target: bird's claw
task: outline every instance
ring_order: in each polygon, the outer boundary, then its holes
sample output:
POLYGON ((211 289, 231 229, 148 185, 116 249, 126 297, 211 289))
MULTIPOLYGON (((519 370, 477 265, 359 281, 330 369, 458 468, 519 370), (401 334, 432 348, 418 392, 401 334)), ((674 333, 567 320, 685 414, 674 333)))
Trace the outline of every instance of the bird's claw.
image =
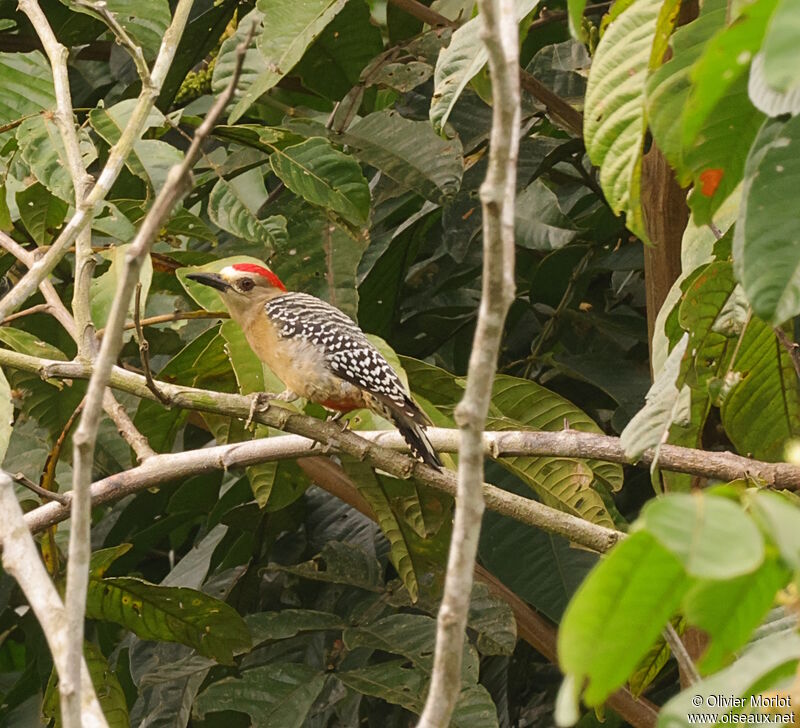
POLYGON ((253 423, 256 413, 268 411, 271 399, 265 392, 257 392, 252 395, 249 413, 245 423, 245 429, 249 429, 253 423))

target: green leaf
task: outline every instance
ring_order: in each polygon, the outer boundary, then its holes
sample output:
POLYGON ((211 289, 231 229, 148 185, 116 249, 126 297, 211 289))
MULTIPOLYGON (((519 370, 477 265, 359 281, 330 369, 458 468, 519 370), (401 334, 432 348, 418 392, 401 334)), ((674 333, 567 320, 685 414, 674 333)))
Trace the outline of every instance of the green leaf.
MULTIPOLYGON (((343 634, 343 640, 348 649, 363 647, 404 656, 429 675, 432 672, 436 631, 436 620, 425 615, 413 614, 393 614, 366 625, 346 629, 343 634)), ((465 636, 464 640, 462 662, 462 681, 466 684, 478 683, 478 657, 465 636)))
MULTIPOLYGON (((167 0, 103 0, 103 8, 114 17, 132 39, 136 45, 140 46, 147 59, 153 59, 157 55, 171 18, 170 9, 167 0)), ((73 0, 69 5, 72 10, 89 15, 105 22, 104 16, 93 10, 93 1, 79 2, 73 0)))
POLYGON ((364 225, 368 219, 370 208, 370 195, 369 188, 358 164, 352 157, 337 150, 325 139, 317 137, 309 139, 300 144, 275 151, 270 160, 273 171, 291 191, 312 203, 333 211, 354 225, 364 225))
POLYGON ((119 545, 102 549, 92 552, 90 564, 90 573, 93 578, 99 579, 103 577, 111 564, 130 550, 134 545, 126 542, 119 545))
MULTIPOLYGON (((404 666, 404 661, 388 661, 358 669, 337 672, 337 676, 345 685, 362 694, 374 696, 393 704, 400 705, 416 714, 420 714, 424 705, 423 698, 427 690, 427 676, 421 670, 404 666)), ((498 727, 497 710, 488 693, 482 685, 470 685, 462 689, 450 723, 457 728, 473 728, 477 726, 492 728, 498 727)))
POLYGON ((693 494, 675 493, 649 501, 644 507, 636 525, 645 529, 676 556, 690 575, 707 579, 729 579, 755 571, 764 560, 764 543, 760 531, 737 503, 723 497, 704 494, 699 491, 693 494))
POLYGON ((733 653, 746 644, 752 632, 762 621, 774 603, 776 592, 788 582, 790 574, 775 558, 767 558, 755 572, 722 581, 703 581, 695 585, 684 598, 683 610, 689 623, 704 630, 712 639, 698 667, 706 674, 717 671, 733 653))
POLYGON ((751 60, 759 48, 767 21, 777 0, 760 0, 746 6, 735 22, 719 31, 705 46, 703 53, 691 70, 692 89, 684 109, 682 133, 682 143, 685 149, 693 149, 698 161, 689 159, 689 163, 701 172, 698 178, 701 183, 694 189, 690 198, 690 204, 700 224, 710 222, 711 215, 722 201, 737 185, 743 169, 743 162, 751 142, 758 130, 762 115, 752 109, 747 93, 747 74, 751 60), (730 158, 725 166, 719 166, 719 160, 724 155, 730 158), (702 167, 713 162, 715 166, 702 167))
MULTIPOLYGON (((436 65, 434 76, 434 91, 430 111, 430 120, 437 129, 444 127, 457 101, 467 84, 478 74, 488 61, 488 52, 480 36, 483 20, 479 15, 465 23, 453 33, 449 46, 440 53, 436 65)), ((515 0, 515 15, 518 22, 531 12, 539 0, 515 0)))
MULTIPOLYGON (((89 120, 93 128, 110 146, 117 143, 130 120, 131 115, 136 104, 136 99, 126 99, 106 109, 102 108, 91 109, 89 113, 89 120)), ((147 140, 138 140, 134 145, 133 149, 126 159, 126 165, 131 172, 147 182, 151 182, 155 188, 156 181, 151 179, 148 173, 147 166, 144 160, 153 147, 147 144, 147 140)), ((143 130, 163 126, 167 120, 157 109, 153 108, 149 112, 144 124, 143 130)))
POLYGON ((0 76, 3 80, 0 90, 0 125, 11 123, 31 114, 44 110, 54 109, 56 105, 51 69, 43 54, 39 50, 28 53, 0 52, 0 76))
POLYGON ((348 584, 369 591, 379 592, 383 590, 380 565, 373 555, 368 554, 359 547, 348 543, 330 542, 323 547, 322 552, 312 559, 294 566, 273 567, 308 579, 338 584, 348 584))
POLYGON ((342 462, 343 468, 354 481, 359 492, 367 502, 377 518, 378 523, 390 544, 390 558, 413 602, 417 600, 419 593, 419 586, 409 546, 404 533, 392 508, 382 483, 382 478, 373 469, 371 465, 349 458, 342 462))
POLYGON ((472 591, 468 615, 468 627, 478 632, 477 645, 478 651, 483 655, 503 655, 510 656, 515 650, 517 639, 517 629, 516 620, 512 609, 504 599, 492 595, 487 584, 474 582, 472 591))
POLYGON ((800 394, 797 377, 787 351, 777 343, 773 329, 754 316, 743 333, 733 368, 736 374, 731 377, 737 382, 722 402, 721 417, 726 432, 738 451, 755 458, 771 461, 782 461, 787 442, 800 434, 800 394))
POLYGON ((599 705, 615 690, 621 686, 646 654, 677 607, 691 583, 679 560, 647 532, 638 532, 619 543, 584 581, 567 608, 559 629, 558 640, 559 662, 565 674, 579 685, 585 685, 583 700, 589 707, 599 705))
POLYGON ((538 178, 517 195, 515 226, 515 234, 516 244, 528 249, 547 251, 558 249, 571 242, 578 236, 578 231, 559 208, 557 195, 538 178))
MULTIPOLYGON (((730 704, 723 705, 718 701, 712 703, 710 699, 717 696, 732 697, 747 697, 755 693, 762 693, 779 684, 781 680, 788 680, 793 676, 800 653, 800 637, 791 631, 771 635, 757 642, 732 665, 708 678, 695 683, 667 702, 659 711, 658 728, 681 728, 691 725, 689 716, 693 716, 704 710, 703 706, 715 715, 717 722, 730 722, 725 719, 732 710, 739 711, 730 704), (700 703, 695 702, 700 695, 700 703)), ((744 704, 749 706, 749 699, 744 704)))
POLYGON ((22 223, 35 242, 40 246, 49 244, 53 240, 56 231, 62 224, 66 216, 68 206, 66 202, 50 193, 46 187, 39 182, 35 182, 16 193, 16 201, 22 223))
POLYGON ((765 490, 759 490, 747 494, 753 516, 769 539, 776 545, 784 562, 795 571, 800 570, 800 511, 796 504, 783 495, 765 490))
MULTIPOLYGON (((253 79, 247 86, 242 84, 243 93, 230 112, 229 123, 233 124, 245 113, 255 100, 271 88, 296 65, 316 37, 344 6, 346 0, 304 0, 290 5, 280 0, 259 0, 256 7, 262 15, 263 30, 256 35, 256 43, 262 57, 263 67, 254 73, 258 62, 255 58, 251 60, 248 53, 249 71, 247 80, 253 79)), ((221 46, 220 57, 225 56, 225 69, 214 73, 214 86, 224 85, 231 58, 239 41, 232 38, 221 46)), ((239 23, 244 33, 249 32, 249 24, 239 23)))
POLYGON ((304 632, 326 631, 330 630, 335 631, 342 629, 346 626, 339 616, 331 613, 304 609, 283 609, 276 612, 259 612, 247 615, 245 621, 252 636, 254 648, 263 642, 290 638, 304 632))
POLYGON ((721 0, 713 0, 704 4, 697 20, 677 29, 672 39, 673 58, 653 73, 647 83, 647 106, 649 126, 657 143, 673 167, 682 186, 694 185, 690 200, 696 224, 708 224, 720 205, 735 189, 742 178, 745 158, 763 116, 753 107, 748 98, 746 74, 740 73, 739 58, 728 57, 727 62, 737 64, 734 71, 718 70, 718 76, 735 76, 734 82, 726 86, 713 107, 698 121, 689 100, 694 91, 692 83, 696 73, 707 63, 703 55, 707 43, 716 41, 716 34, 724 32, 726 26, 727 4, 721 0), (690 138, 684 138, 686 123, 697 124, 697 129, 690 138))
MULTIPOLYGON (((56 124, 52 118, 45 115, 38 115, 24 120, 16 130, 16 136, 22 158, 30 167, 37 180, 55 195, 65 201, 69 202, 74 200, 72 182, 65 148, 56 124)), ((86 131, 82 130, 79 137, 81 155, 84 166, 88 166, 97 159, 97 153, 86 131)))
POLYGON ((255 211, 249 208, 242 197, 239 187, 244 181, 240 177, 229 182, 220 178, 211 191, 208 201, 208 214, 213 223, 219 227, 239 237, 263 245, 264 257, 268 257, 280 242, 283 242, 286 236, 286 219, 279 215, 262 220, 256 217, 255 211))
POLYGON ((628 424, 621 434, 620 439, 627 457, 632 460, 637 460, 645 450, 659 445, 672 424, 676 422, 680 423, 687 419, 690 400, 688 387, 679 388, 677 384, 680 374, 681 362, 686 351, 689 336, 684 335, 680 342, 674 347, 647 394, 645 405, 628 424))
MULTIPOLYGON (((129 728, 130 722, 125 693, 117 677, 99 647, 89 642, 84 642, 84 658, 102 711, 110 728, 129 728)), ((50 721, 54 719, 56 728, 60 728, 63 724, 61 718, 58 686, 59 682, 57 672, 53 668, 45 693, 42 705, 42 715, 50 721)))
MULTIPOLYGON (((656 640, 629 678, 629 689, 634 696, 639 697, 653 682, 672 656, 671 650, 662 633, 656 640)), ((680 636, 683 632, 682 619, 673 618, 672 622, 680 636)))
POLYGON ((661 0, 637 0, 613 21, 604 34, 594 56, 586 92, 584 118, 584 136, 587 152, 592 162, 600 168, 599 182, 614 213, 626 213, 626 226, 642 239, 646 239, 645 226, 640 201, 642 147, 646 130, 645 111, 645 85, 656 25, 662 5, 661 0))
POLYGON ((567 4, 568 16, 568 21, 570 33, 573 38, 581 42, 586 42, 586 32, 583 26, 583 14, 588 0, 568 0, 567 4))
POLYGON ((800 33, 800 2, 796 0, 780 0, 769 22, 762 46, 764 57, 764 70, 767 82, 774 90, 785 92, 800 83, 800 51, 796 42, 797 38, 800 33))
MULTIPOLYGON (((570 599, 597 560, 597 556, 585 550, 572 548, 566 539, 520 524, 487 510, 483 520, 479 550, 481 562, 509 588, 554 622, 559 621, 570 599), (524 560, 518 557, 524 553, 524 560)), ((522 486, 507 482, 513 477, 506 473, 496 478, 491 470, 486 470, 489 481, 519 494, 523 494, 522 486)))
POLYGON ((369 241, 366 229, 356 235, 348 225, 334 219, 319 208, 297 198, 287 199, 277 208, 288 220, 288 239, 276 250, 274 269, 289 290, 301 290, 327 301, 354 319, 358 316, 357 272, 359 263, 369 241))
MULTIPOLYGON (((118 287, 125 269, 125 257, 130 245, 120 245, 111 247, 101 253, 102 257, 110 262, 109 268, 101 275, 94 278, 91 283, 91 307, 92 319, 97 329, 105 326, 118 287)), ((140 273, 139 280, 142 285, 140 304, 141 304, 140 316, 144 317, 144 310, 152 279, 152 263, 149 256, 145 256, 140 273)), ((132 297, 128 305, 128 313, 132 318, 134 310, 135 297, 132 297)))
POLYGON ((793 197, 800 182, 800 117, 794 117, 785 122, 767 121, 761 129, 748 157, 739 216, 735 229, 733 249, 736 273, 756 314, 777 326, 800 312, 800 254, 793 242, 795 229, 791 215, 786 215, 784 201, 793 197))
POLYGON ((242 672, 241 678, 224 678, 208 686, 195 700, 193 707, 193 715, 202 720, 208 713, 234 710, 247 713, 253 719, 253 724, 265 728, 301 728, 314 702, 322 690, 326 680, 326 675, 306 665, 286 663, 264 665, 242 672))
POLYGON ((369 4, 363 0, 356 0, 346 3, 344 7, 322 31, 297 65, 294 72, 301 77, 304 86, 333 101, 338 101, 352 88, 358 84, 362 69, 384 50, 380 29, 372 21, 369 4))
POLYGON ((390 109, 369 114, 353 123, 344 134, 337 135, 336 140, 351 147, 355 156, 363 162, 376 168, 397 184, 434 202, 438 202, 458 191, 463 173, 463 151, 458 137, 443 139, 437 135, 427 122, 409 120, 390 109))
POLYGON ((193 589, 160 586, 132 577, 90 578, 86 613, 88 618, 114 622, 127 628, 143 639, 177 642, 193 647, 199 654, 213 658, 222 663, 232 664, 234 653, 250 648, 251 640, 245 623, 235 610, 225 603, 193 589))

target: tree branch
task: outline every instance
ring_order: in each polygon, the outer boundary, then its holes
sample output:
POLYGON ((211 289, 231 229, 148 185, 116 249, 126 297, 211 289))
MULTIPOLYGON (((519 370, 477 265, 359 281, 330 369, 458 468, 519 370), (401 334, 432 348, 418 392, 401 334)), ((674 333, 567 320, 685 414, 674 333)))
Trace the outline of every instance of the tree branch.
POLYGON ((518 46, 518 32, 513 0, 478 0, 479 16, 482 20, 481 36, 487 50, 492 83, 493 113, 487 174, 480 190, 483 212, 483 251, 482 296, 468 368, 465 395, 454 411, 460 431, 460 439, 456 507, 442 602, 439 609, 433 671, 426 703, 418 724, 418 728, 444 728, 448 726, 461 690, 461 669, 464 635, 471 596, 475 561, 484 506, 483 492, 484 452, 482 437, 490 403, 505 319, 515 293, 514 262, 515 251, 514 218, 517 160, 521 119, 518 46))
POLYGON ((135 143, 141 138, 147 118, 154 105, 173 59, 192 7, 194 0, 178 0, 173 19, 165 34, 151 74, 151 85, 144 84, 128 123, 117 142, 110 150, 107 161, 94 186, 76 210, 68 223, 43 256, 37 259, 26 274, 0 301, 0 321, 19 308, 52 271, 82 231, 89 226, 93 218, 95 209, 105 198, 117 178, 135 143))
MULTIPOLYGON (((90 489, 96 442, 104 396, 112 369, 122 347, 123 329, 130 303, 142 266, 159 231, 177 203, 191 187, 191 170, 200 154, 201 146, 234 94, 247 48, 255 27, 254 25, 247 37, 237 48, 236 64, 228 86, 218 98, 197 130, 182 162, 170 169, 166 180, 145 217, 125 256, 124 267, 114 295, 100 349, 95 359, 79 424, 73 436, 73 498, 71 503, 72 527, 70 534, 65 601, 69 636, 68 649, 69 682, 62 675, 62 684, 68 682, 67 687, 80 687, 79 663, 82 652, 85 607, 89 575, 90 547, 91 497, 90 489)), ((158 83, 159 73, 167 73, 160 53, 153 70, 153 84, 158 83)), ((70 694, 62 690, 62 705, 70 694)), ((74 714, 76 710, 73 697, 70 706, 74 714)))
MULTIPOLYGON (((2 564, 5 571, 15 578, 20 585, 44 633, 61 681, 69 674, 67 667, 67 637, 65 608, 43 564, 30 532, 26 525, 9 476, 0 471, 0 510, 4 516, 0 520, 0 541, 2 545, 2 564)), ((78 664, 82 675, 78 700, 79 709, 82 716, 82 726, 89 727, 105 728, 107 724, 98 701, 81 651, 78 664)))

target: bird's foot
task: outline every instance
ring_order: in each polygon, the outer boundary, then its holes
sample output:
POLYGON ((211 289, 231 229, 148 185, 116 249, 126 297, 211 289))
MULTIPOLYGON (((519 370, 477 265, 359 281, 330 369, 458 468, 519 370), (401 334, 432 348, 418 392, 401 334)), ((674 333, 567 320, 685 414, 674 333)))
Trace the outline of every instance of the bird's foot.
POLYGON ((289 389, 285 389, 284 391, 279 394, 275 395, 269 398, 275 401, 279 401, 288 403, 296 401, 299 397, 299 395, 289 389))
POLYGON ((333 414, 329 416, 326 421, 333 423, 340 422, 340 426, 342 431, 348 430, 351 424, 351 420, 343 420, 344 415, 349 413, 344 411, 338 411, 333 414))
POLYGON ((263 392, 256 392, 251 397, 251 403, 248 416, 245 423, 245 429, 250 429, 251 426, 257 413, 266 411, 269 409, 271 397, 263 392))

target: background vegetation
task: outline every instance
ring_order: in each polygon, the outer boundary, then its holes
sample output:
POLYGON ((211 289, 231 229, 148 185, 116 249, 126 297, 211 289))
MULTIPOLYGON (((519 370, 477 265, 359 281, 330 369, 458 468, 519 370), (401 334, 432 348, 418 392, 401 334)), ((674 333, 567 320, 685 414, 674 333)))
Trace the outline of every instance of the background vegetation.
MULTIPOLYGON (((800 85, 797 0, 707 1, 625 0, 586 7, 519 0, 523 116, 517 190, 517 292, 506 326, 489 424, 490 430, 580 430, 617 436, 630 460, 667 443, 778 462, 800 427, 793 320, 800 311, 800 247, 796 243, 800 85)), ((142 272, 138 308, 157 380, 225 393, 279 392, 283 386, 253 356, 236 325, 222 318, 217 294, 185 279, 190 266, 218 268, 234 260, 266 260, 290 288, 314 293, 354 317, 395 363, 436 425, 448 428, 461 395, 480 293, 481 213, 478 191, 486 171, 490 86, 472 0, 435 0, 430 8, 413 2, 197 0, 143 133, 92 221, 91 322, 101 337, 127 248, 154 198, 234 71, 236 46, 255 26, 235 101, 202 150, 189 195, 164 226, 142 272)), ((443 493, 342 454, 334 459, 289 459, 178 477, 94 508, 86 656, 108 723, 121 726, 407 726, 420 711, 432 667, 433 641, 453 504, 443 493)), ((557 454, 495 458, 486 464, 488 482, 608 529, 631 532, 598 567, 596 553, 492 511, 485 515, 463 670, 464 685, 453 723, 461 728, 552 725, 559 686, 558 718, 562 723, 654 725, 685 725, 691 694, 791 691, 800 651, 796 620, 800 517, 794 498, 762 491, 755 467, 722 484, 688 472, 647 469, 557 454)), ((0 231, 37 256, 59 236, 75 211, 75 190, 57 118, 53 73, 30 21, 11 0, 0 0, 0 231)), ((165 0, 40 1, 45 16, 68 53, 69 78, 83 163, 97 177, 130 119, 142 87, 141 68, 155 59, 175 8, 165 0)), ((86 386, 76 375, 40 376, 11 353, 67 362, 79 352, 74 338, 39 292, 0 326, 0 445, 24 510, 47 501, 21 484, 66 492, 72 480, 70 436, 86 386)), ((59 720, 55 674, 41 628, 10 575, 0 577, 0 723, 14 726, 59 720)), ((136 427, 156 453, 176 453, 277 434, 265 425, 116 392, 136 427)), ((137 456, 108 419, 97 438, 95 481, 135 468, 137 456)), ((63 584, 68 522, 43 530, 38 545, 55 584, 63 584)), ((56 265, 51 279, 62 302, 72 302, 77 260, 71 252, 56 265)), ((8 291, 32 263, 5 241, 0 264, 8 291)), ((140 373, 146 360, 132 320, 119 364, 140 373)), ((357 411, 349 420, 355 431, 387 428, 379 418, 357 411)), ((308 404, 301 411, 323 418, 322 408, 308 404)))

